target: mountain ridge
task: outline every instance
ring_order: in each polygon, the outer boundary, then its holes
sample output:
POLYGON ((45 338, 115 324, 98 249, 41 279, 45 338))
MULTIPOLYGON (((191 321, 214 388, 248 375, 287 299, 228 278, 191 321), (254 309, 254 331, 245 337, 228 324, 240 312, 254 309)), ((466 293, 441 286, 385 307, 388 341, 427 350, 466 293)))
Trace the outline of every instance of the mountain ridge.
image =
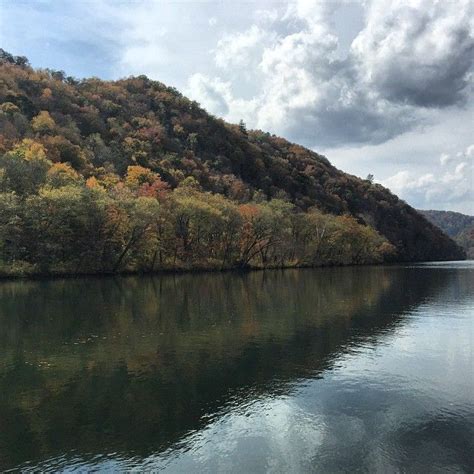
POLYGON ((385 261, 451 260, 464 258, 464 253, 455 243, 414 209, 381 185, 347 174, 333 166, 327 158, 302 146, 260 130, 247 130, 244 123, 230 124, 209 114, 194 101, 188 99, 176 90, 144 76, 132 77, 115 81, 105 81, 95 78, 77 80, 59 71, 32 69, 26 59, 0 52, 0 100, 2 111, 0 118, 1 135, 0 153, 8 154, 23 140, 35 140, 44 148, 47 159, 54 163, 65 163, 86 180, 124 179, 130 166, 141 167, 157 174, 170 189, 177 189, 186 179, 193 179, 202 190, 222 195, 236 203, 263 202, 276 198, 292 204, 296 212, 305 212, 316 207, 322 212, 336 216, 352 216, 359 224, 371 227, 384 236, 395 249, 385 261))
POLYGON ((419 210, 418 212, 425 216, 428 220, 438 227, 462 247, 470 259, 474 258, 474 216, 458 212, 450 211, 426 210, 419 210))

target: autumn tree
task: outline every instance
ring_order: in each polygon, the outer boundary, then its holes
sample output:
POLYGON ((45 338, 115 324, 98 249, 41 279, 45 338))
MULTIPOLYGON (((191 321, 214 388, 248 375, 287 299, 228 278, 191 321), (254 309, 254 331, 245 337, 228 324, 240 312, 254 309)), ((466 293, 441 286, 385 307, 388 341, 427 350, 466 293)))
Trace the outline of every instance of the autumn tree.
POLYGON ((56 125, 54 119, 50 115, 48 111, 42 111, 32 119, 32 127, 35 132, 40 135, 45 134, 50 134, 54 132, 56 125))
POLYGON ((14 148, 14 149, 0 157, 0 189, 3 191, 13 191, 20 195, 25 195, 35 193, 41 185, 45 183, 48 170, 51 166, 51 162, 46 157, 45 149, 41 144, 30 139, 25 139, 14 148))

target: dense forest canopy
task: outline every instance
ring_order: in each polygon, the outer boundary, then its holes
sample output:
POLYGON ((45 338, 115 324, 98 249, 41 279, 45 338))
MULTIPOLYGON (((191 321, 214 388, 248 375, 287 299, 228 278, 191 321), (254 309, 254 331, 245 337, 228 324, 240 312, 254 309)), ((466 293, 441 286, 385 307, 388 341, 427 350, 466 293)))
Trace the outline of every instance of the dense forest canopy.
POLYGON ((463 258, 463 252, 457 245, 416 211, 380 185, 340 172, 323 156, 273 135, 257 130, 248 130, 244 123, 233 125, 206 113, 197 103, 186 98, 175 89, 142 76, 115 81, 103 81, 96 78, 77 80, 60 71, 36 70, 30 67, 26 58, 13 56, 2 50, 0 54, 0 263, 3 273, 16 273, 152 271, 169 268, 208 268, 293 266, 452 259, 463 258))
POLYGON ((422 214, 431 222, 442 230, 463 248, 466 252, 468 258, 474 258, 474 216, 466 215, 458 212, 446 211, 428 210, 426 211, 418 211, 422 214))

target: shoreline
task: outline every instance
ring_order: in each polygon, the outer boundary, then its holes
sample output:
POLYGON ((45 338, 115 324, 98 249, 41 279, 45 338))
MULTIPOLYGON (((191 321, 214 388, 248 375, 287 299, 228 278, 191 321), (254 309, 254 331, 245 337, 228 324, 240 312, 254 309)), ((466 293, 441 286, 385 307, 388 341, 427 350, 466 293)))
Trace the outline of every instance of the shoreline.
POLYGON ((189 268, 167 268, 149 271, 140 271, 126 270, 118 272, 91 272, 77 273, 69 272, 59 273, 61 272, 22 274, 4 274, 0 273, 0 282, 20 280, 27 281, 38 281, 62 279, 74 279, 89 278, 93 279, 138 276, 158 276, 173 275, 196 274, 223 273, 239 273, 243 274, 252 272, 261 271, 287 270, 294 269, 300 270, 305 269, 316 269, 350 267, 396 266, 399 265, 464 261, 470 260, 466 258, 462 260, 413 260, 385 262, 338 264, 306 265, 270 266, 265 267, 251 266, 243 268, 236 267, 220 268, 191 267, 189 268))

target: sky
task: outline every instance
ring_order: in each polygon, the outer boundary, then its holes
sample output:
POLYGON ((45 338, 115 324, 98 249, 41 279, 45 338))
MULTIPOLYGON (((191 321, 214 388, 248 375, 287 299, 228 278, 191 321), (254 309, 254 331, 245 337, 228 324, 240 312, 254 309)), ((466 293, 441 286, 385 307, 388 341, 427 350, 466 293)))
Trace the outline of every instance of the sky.
POLYGON ((244 121, 248 127, 269 131, 324 154, 338 168, 364 178, 369 174, 416 208, 450 210, 474 214, 473 174, 474 163, 474 3, 470 0, 411 0, 253 1, 223 0, 219 1, 57 0, 0 0, 0 46, 12 54, 27 56, 33 66, 64 70, 69 76, 111 79, 143 74, 177 88, 213 114, 232 122, 244 121))

